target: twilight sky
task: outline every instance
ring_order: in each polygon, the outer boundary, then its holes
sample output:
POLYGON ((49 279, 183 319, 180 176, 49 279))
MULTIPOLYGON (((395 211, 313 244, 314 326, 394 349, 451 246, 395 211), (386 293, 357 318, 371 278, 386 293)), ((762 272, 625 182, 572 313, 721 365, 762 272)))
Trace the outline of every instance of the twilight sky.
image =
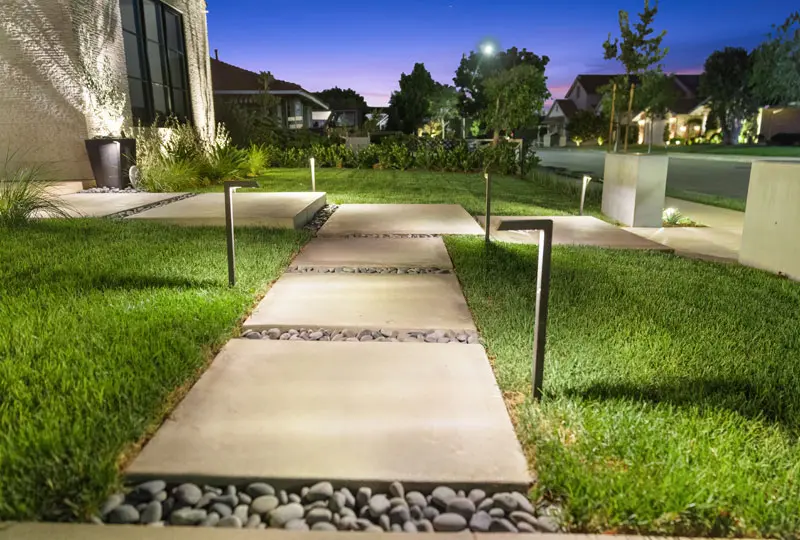
MULTIPOLYGON (((643 5, 643 0, 572 0, 568 2, 531 0, 359 0, 284 2, 257 0, 207 0, 210 48, 219 50, 220 60, 256 71, 271 71, 276 78, 294 82, 313 92, 336 86, 356 89, 372 107, 387 104, 390 93, 396 89, 400 74, 410 72, 415 62, 423 62, 436 81, 450 84, 462 54, 475 49, 487 37, 497 40, 503 49, 513 46, 551 57, 546 73, 553 96, 562 97, 577 74, 618 72, 618 64, 602 60, 602 43, 609 32, 618 33, 617 10, 628 10, 633 20, 643 5)), ((671 49, 664 63, 670 72, 700 73, 705 58, 714 50, 727 46, 755 47, 775 23, 782 23, 797 6, 796 0, 728 0, 722 3, 709 0, 660 0, 655 28, 668 30, 664 44, 671 49)))

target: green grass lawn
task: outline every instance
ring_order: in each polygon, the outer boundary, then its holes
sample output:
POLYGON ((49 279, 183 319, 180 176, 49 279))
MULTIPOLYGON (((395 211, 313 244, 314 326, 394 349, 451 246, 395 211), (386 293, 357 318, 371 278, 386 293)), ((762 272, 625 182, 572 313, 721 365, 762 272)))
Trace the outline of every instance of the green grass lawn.
POLYGON ((545 380, 545 397, 540 406, 522 397, 529 395, 536 260, 536 246, 496 245, 488 262, 480 239, 452 237, 446 241, 472 311, 494 359, 495 373, 515 417, 518 433, 538 475, 538 494, 565 502, 567 524, 574 531, 736 536, 740 535, 797 538, 800 527, 800 365, 800 284, 736 265, 722 265, 656 253, 563 247, 554 247, 545 380))
POLYGON ((216 350, 234 334, 239 322, 271 280, 275 280, 307 238, 304 232, 237 229, 237 262, 239 283, 235 289, 228 288, 224 231, 218 228, 185 228, 111 220, 63 220, 38 223, 22 228, 0 230, 0 401, 0 520, 85 518, 116 483, 118 456, 158 424, 184 389, 197 378, 216 350))
MULTIPOLYGON (((316 186, 318 191, 326 191, 329 202, 340 204, 347 203, 449 203, 460 204, 473 215, 485 214, 485 184, 482 174, 448 173, 443 172, 321 168, 316 171, 316 186)), ((493 176, 492 212, 496 215, 560 215, 577 213, 579 206, 579 190, 577 184, 560 182, 553 174, 540 172, 528 179, 497 175, 493 176)), ((309 191, 311 187, 310 169, 282 169, 276 168, 258 179, 261 191, 309 191)), ((586 214, 600 214, 600 195, 593 191, 586 203, 586 214)), ((222 186, 213 186, 207 190, 220 191, 222 186)))
POLYGON ((744 212, 746 208, 746 200, 733 198, 723 196, 666 188, 666 196, 728 209, 744 212))

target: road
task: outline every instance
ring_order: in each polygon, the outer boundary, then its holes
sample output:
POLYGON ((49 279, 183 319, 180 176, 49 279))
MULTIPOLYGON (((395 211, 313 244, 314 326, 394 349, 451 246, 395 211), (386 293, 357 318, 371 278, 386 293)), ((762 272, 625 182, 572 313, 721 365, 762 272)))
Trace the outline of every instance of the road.
MULTIPOLYGON (((746 200, 751 167, 750 163, 742 162, 706 160, 687 158, 671 155, 668 168, 667 187, 674 190, 689 191, 738 199, 746 200)), ((605 153, 599 151, 583 150, 571 150, 537 149, 536 154, 542 161, 541 166, 560 168, 602 177, 603 173, 605 153)))

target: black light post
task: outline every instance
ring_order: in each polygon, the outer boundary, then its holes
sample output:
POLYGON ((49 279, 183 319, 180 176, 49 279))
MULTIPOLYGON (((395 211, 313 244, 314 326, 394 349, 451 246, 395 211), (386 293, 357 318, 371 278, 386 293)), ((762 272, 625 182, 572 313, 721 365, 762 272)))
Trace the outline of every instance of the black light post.
POLYGON ((235 270, 234 230, 232 199, 233 192, 239 188, 258 187, 257 181, 226 181, 223 183, 224 187, 227 246, 227 251, 229 286, 233 287, 236 283, 235 270))

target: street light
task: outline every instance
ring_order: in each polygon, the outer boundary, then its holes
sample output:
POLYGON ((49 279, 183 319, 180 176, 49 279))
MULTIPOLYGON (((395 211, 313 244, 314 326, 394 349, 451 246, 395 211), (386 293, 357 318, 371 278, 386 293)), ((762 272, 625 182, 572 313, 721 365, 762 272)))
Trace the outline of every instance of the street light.
POLYGON ((486 43, 481 46, 481 52, 486 56, 490 56, 494 54, 494 45, 491 43, 486 43))

